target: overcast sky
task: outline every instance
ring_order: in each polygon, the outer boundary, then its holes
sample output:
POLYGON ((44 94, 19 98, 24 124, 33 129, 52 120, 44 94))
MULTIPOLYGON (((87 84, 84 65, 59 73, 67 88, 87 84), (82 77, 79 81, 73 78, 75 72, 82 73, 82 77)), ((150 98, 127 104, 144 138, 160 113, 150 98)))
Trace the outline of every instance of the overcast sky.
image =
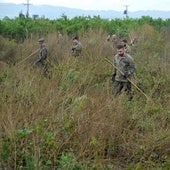
POLYGON ((45 4, 57 6, 61 6, 73 8, 89 10, 113 10, 120 11, 124 10, 126 5, 128 6, 128 10, 130 11, 149 10, 159 10, 170 11, 170 0, 0 0, 0 3, 15 3, 17 4, 26 3, 28 2, 33 5, 41 4, 45 4))

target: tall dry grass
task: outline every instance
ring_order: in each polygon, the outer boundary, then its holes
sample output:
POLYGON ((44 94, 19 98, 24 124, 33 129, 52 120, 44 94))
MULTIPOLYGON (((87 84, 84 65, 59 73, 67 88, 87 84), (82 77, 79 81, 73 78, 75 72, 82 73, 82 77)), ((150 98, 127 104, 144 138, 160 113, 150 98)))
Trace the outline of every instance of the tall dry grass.
MULTIPOLYGON (((72 153, 74 157, 70 162, 76 167, 78 163, 81 163, 81 168, 86 169, 136 169, 137 167, 143 169, 152 169, 154 166, 167 168, 170 157, 170 131, 169 127, 170 117, 170 108, 169 104, 170 96, 169 60, 168 57, 169 51, 168 44, 163 40, 164 36, 164 32, 156 32, 150 25, 146 25, 137 30, 132 31, 138 35, 138 44, 132 48, 132 54, 135 59, 138 71, 134 81, 153 101, 152 105, 147 103, 145 97, 133 87, 134 97, 133 101, 128 101, 124 94, 114 99, 112 93, 112 81, 111 83, 112 66, 104 61, 104 56, 113 59, 115 52, 111 43, 105 41, 107 35, 105 31, 101 30, 96 31, 92 30, 80 36, 80 40, 83 45, 83 58, 79 59, 73 58, 70 53, 71 43, 71 37, 64 35, 62 44, 58 43, 57 34, 49 34, 46 39, 50 52, 49 60, 52 64, 50 77, 44 77, 41 73, 41 69, 32 65, 38 54, 31 56, 25 61, 2 70, 0 76, 0 92, 1 96, 0 101, 0 131, 1 139, 0 144, 1 160, 0 165, 2 169, 57 169, 61 168, 61 155, 66 153, 66 160, 65 165, 69 160, 67 153, 72 153)), ((15 57, 17 63, 23 60, 38 48, 37 37, 35 39, 26 40, 21 46, 15 57)), ((165 38, 170 38, 168 33, 165 38)))

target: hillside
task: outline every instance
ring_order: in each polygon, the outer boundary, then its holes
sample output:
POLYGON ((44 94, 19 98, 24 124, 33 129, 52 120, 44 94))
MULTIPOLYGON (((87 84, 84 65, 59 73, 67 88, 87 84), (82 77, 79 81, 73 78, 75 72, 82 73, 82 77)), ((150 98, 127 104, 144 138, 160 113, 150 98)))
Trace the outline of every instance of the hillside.
MULTIPOLYGON (((57 6, 41 5, 32 5, 34 4, 30 5, 30 17, 32 17, 34 15, 38 15, 39 17, 43 17, 51 19, 54 19, 59 18, 64 14, 70 18, 72 18, 76 16, 98 16, 98 15, 102 18, 110 19, 117 18, 123 18, 125 17, 123 13, 123 11, 105 10, 98 11, 92 10, 84 10, 69 8, 61 7, 57 6)), ((13 18, 18 17, 19 13, 22 11, 23 14, 26 14, 26 6, 22 4, 6 3, 0 3, 0 19, 2 19, 6 16, 10 17, 8 18, 13 18)), ((160 18, 165 19, 169 18, 170 14, 170 11, 158 11, 154 10, 156 11, 137 11, 133 12, 129 11, 129 17, 132 18, 139 18, 142 16, 149 16, 153 18, 160 18)))
POLYGON ((170 78, 170 42, 170 31, 168 21, 155 20, 154 21, 147 17, 140 20, 133 19, 108 21, 97 18, 85 20, 78 18, 71 20, 65 18, 55 21, 43 20, 45 19, 35 20, 22 17, 15 20, 5 20, 1 21, 1 29, 0 42, 0 161, 0 169, 5 170, 17 170, 21 169, 36 170, 136 170, 169 170, 170 164, 170 78), (133 99, 129 101, 124 91, 116 97, 113 94, 113 83, 111 79, 113 67, 110 63, 106 62, 106 56, 112 63, 115 52, 115 46, 112 41, 106 41, 106 37, 108 36, 107 27, 112 28, 116 26, 120 26, 115 29, 121 31, 123 34, 118 38, 118 42, 125 38, 130 41, 131 36, 137 36, 137 43, 131 47, 130 55, 131 53, 137 66, 137 71, 133 79, 134 85, 132 87, 133 99), (34 61, 39 57, 39 45, 37 41, 40 37, 44 37, 49 50, 49 55, 45 69, 39 65, 34 65, 34 61), (71 29, 67 32, 69 26, 72 28, 74 33, 77 28, 83 28, 78 33, 81 42, 83 46, 82 57, 78 58, 73 57, 71 53, 72 39, 71 29), (59 39, 57 26, 64 26, 59 27, 63 37, 59 39), (23 37, 22 25, 27 34, 23 37), (125 24, 128 32, 124 32, 125 24))

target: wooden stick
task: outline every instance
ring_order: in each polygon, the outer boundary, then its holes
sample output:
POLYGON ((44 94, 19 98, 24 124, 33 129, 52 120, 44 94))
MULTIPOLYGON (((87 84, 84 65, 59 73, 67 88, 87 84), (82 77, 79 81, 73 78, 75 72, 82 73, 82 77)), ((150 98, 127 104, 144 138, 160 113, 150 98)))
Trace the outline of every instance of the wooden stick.
POLYGON ((38 52, 39 49, 38 49, 32 53, 27 57, 21 61, 16 64, 16 66, 24 62, 25 61, 37 52, 38 52))
MULTIPOLYGON (((128 78, 126 79, 130 82, 131 82, 132 85, 139 91, 148 99, 149 99, 149 96, 146 95, 134 82, 128 78)), ((105 60, 109 63, 123 75, 124 75, 124 73, 112 63, 109 59, 105 57, 105 60)))

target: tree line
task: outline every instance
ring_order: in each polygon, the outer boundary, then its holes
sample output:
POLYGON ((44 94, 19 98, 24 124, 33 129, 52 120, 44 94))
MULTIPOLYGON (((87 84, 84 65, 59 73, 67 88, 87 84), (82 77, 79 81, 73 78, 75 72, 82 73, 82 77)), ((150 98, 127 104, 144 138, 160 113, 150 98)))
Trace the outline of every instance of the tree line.
POLYGON ((148 24, 154 27, 157 31, 170 27, 170 19, 163 20, 162 18, 154 19, 149 16, 143 16, 140 18, 133 19, 131 18, 127 18, 121 19, 117 18, 109 20, 110 19, 103 19, 99 17, 101 16, 78 16, 71 19, 64 15, 61 16, 61 18, 53 20, 48 19, 44 18, 38 19, 27 18, 23 15, 18 15, 20 16, 14 19, 11 19, 7 17, 1 20, 0 21, 0 35, 11 40, 13 39, 17 41, 18 42, 23 42, 25 38, 26 39, 33 36, 41 35, 45 35, 53 32, 60 31, 67 34, 67 35, 76 34, 82 34, 87 31, 93 29, 91 30, 101 29, 101 28, 105 30, 110 34, 116 34, 120 37, 123 36, 127 36, 132 29, 136 29, 145 24, 148 24))

